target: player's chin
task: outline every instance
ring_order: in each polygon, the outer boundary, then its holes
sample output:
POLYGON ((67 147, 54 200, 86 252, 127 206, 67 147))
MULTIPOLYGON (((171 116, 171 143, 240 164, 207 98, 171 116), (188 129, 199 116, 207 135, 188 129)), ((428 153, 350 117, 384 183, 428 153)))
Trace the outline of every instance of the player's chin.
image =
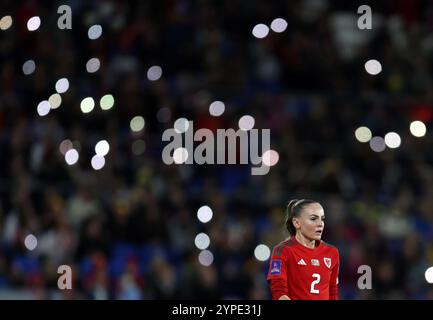
POLYGON ((322 234, 323 233, 314 233, 313 235, 313 239, 316 240, 321 240, 322 234))

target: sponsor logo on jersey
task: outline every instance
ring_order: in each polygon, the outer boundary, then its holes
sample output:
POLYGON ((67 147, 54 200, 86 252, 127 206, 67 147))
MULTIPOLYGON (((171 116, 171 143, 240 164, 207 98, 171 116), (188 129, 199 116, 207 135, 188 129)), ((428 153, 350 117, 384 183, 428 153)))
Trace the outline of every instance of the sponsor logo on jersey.
POLYGON ((302 260, 299 260, 297 264, 300 265, 307 265, 305 261, 303 260, 305 259, 300 259, 302 260))
POLYGON ((331 268, 331 263, 332 265, 331 258, 326 257, 324 258, 323 258, 325 265, 329 268, 331 268))
POLYGON ((271 266, 270 275, 281 275, 281 260, 272 260, 271 262, 271 266))
POLYGON ((320 266, 320 263, 318 259, 311 259, 311 264, 314 266, 320 266))

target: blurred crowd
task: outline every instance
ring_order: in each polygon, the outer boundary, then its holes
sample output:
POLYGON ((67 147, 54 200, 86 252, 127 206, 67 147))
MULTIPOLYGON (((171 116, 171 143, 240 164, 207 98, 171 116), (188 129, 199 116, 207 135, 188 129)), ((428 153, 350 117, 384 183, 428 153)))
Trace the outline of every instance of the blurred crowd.
POLYGON ((433 286, 427 283, 424 274, 433 263, 433 140, 430 131, 433 117, 433 2, 417 0, 391 0, 373 4, 373 30, 357 29, 357 4, 341 0, 240 1, 180 0, 152 1, 62 1, 72 7, 72 30, 59 30, 57 24, 59 3, 40 1, 1 1, 0 12, 13 18, 12 27, 0 32, 0 298, 81 299, 270 299, 266 277, 268 262, 257 260, 253 252, 259 243, 271 248, 288 236, 283 229, 286 202, 293 198, 314 198, 322 203, 327 217, 324 240, 340 248, 340 297, 344 299, 433 299, 433 286), (162 132, 181 116, 193 121, 195 128, 237 128, 239 118, 247 114, 255 117, 255 128, 271 130, 271 147, 279 152, 279 161, 266 176, 251 176, 249 165, 165 165, 162 161, 162 132), (378 152, 355 139, 354 132, 360 126, 368 126, 376 137, 394 131, 402 137, 401 147, 378 152), (62 77, 69 78, 69 90, 61 95, 63 104, 43 118, 36 111, 37 104, 55 92, 55 82, 62 77), (89 95, 97 101, 108 92, 115 98, 114 108, 104 111, 97 105, 91 113, 82 114, 79 102, 89 95), (200 264, 194 238, 201 231, 209 235, 213 262, 209 267, 200 264), (250 31, 258 23, 270 24, 278 16, 289 23, 283 33, 270 32, 264 39, 256 39, 250 31), (111 146, 102 170, 93 170, 90 164, 96 142, 105 138, 111 146), (73 273, 73 290, 58 290, 59 265, 70 265, 73 273), (360 290, 357 285, 360 265, 370 265, 373 275, 372 290, 360 290), (68 166, 59 146, 67 138, 79 152, 78 163, 68 166), (427 135, 419 139, 410 134, 409 123, 419 119, 427 125, 427 135), (377 76, 368 75, 363 64, 371 58, 380 61, 384 70, 377 76), (197 218, 197 210, 205 204, 213 210, 213 219, 204 225, 197 218), (219 117, 209 115, 209 104, 216 99, 225 102, 225 113, 219 117), (154 65, 162 66, 162 77, 154 82, 147 79, 147 70, 154 65), (130 119, 139 115, 145 118, 144 130, 131 132, 130 119), (86 36, 90 25, 102 25, 102 37, 93 41, 86 36), (40 16, 42 23, 38 30, 30 33, 25 25, 31 16, 40 16), (86 72, 86 62, 95 56, 101 60, 101 68, 95 73, 86 72), (38 240, 36 249, 28 251, 23 242, 27 234, 34 234, 38 240), (35 60, 36 72, 25 76, 21 68, 27 59, 35 60))

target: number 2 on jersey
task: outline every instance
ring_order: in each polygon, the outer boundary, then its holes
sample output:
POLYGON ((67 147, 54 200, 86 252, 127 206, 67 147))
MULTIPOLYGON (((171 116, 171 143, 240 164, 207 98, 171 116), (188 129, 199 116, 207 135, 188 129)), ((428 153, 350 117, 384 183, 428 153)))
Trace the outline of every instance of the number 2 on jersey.
POLYGON ((315 279, 311 284, 310 293, 319 294, 319 290, 317 289, 315 289, 315 285, 319 283, 320 281, 320 274, 315 273, 311 275, 315 279))

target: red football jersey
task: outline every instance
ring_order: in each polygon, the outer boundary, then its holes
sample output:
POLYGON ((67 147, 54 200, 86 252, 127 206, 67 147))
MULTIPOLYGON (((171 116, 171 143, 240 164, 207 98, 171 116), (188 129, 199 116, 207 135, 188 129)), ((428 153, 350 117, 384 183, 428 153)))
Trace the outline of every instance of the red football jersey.
POLYGON ((322 241, 313 249, 300 244, 295 237, 291 237, 290 239, 282 242, 273 249, 272 256, 269 265, 269 269, 267 278, 270 284, 273 299, 277 300, 283 295, 287 295, 290 299, 297 300, 338 300, 338 294, 339 253, 337 248, 322 241))

